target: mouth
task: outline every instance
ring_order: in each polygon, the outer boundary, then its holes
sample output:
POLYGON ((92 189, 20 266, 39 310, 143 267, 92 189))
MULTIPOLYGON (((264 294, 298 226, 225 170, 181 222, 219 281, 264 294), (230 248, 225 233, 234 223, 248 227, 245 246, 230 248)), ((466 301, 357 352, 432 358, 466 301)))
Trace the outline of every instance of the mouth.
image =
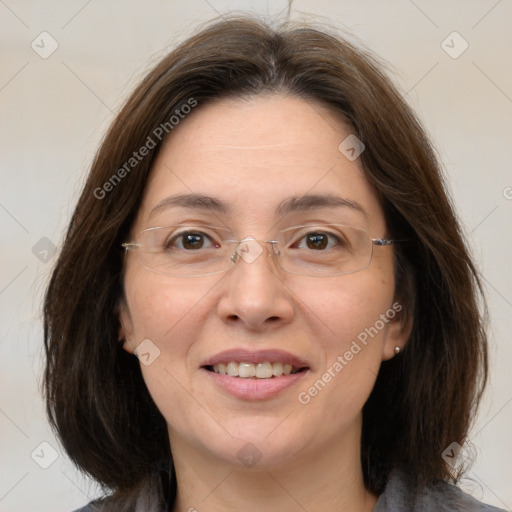
POLYGON ((245 350, 231 350, 220 353, 206 361, 200 368, 211 380, 217 388, 237 398, 245 400, 258 400, 269 399, 279 394, 304 378, 311 368, 307 362, 287 352, 276 350, 263 350, 256 352, 245 350))
POLYGON ((247 362, 242 362, 230 361, 230 362, 204 366, 205 369, 211 372, 231 377, 247 379, 271 379, 283 376, 292 375, 308 370, 306 366, 297 367, 289 363, 273 362, 269 361, 255 364, 247 362))

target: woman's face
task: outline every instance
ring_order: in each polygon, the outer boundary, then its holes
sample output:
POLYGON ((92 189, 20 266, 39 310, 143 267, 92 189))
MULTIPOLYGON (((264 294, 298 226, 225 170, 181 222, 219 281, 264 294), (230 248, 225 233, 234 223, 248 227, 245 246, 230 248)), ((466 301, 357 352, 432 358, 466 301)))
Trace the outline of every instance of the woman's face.
MULTIPOLYGON (((372 389, 382 360, 392 357, 395 346, 404 346, 405 336, 397 313, 401 306, 394 303, 393 247, 375 247, 370 267, 355 273, 334 277, 298 275, 282 271, 271 255, 271 245, 247 245, 251 257, 241 258, 227 272, 199 277, 179 277, 155 273, 144 267, 136 250, 128 252, 125 269, 125 299, 121 314, 122 335, 129 353, 138 348, 142 373, 151 396, 167 422, 173 452, 194 453, 237 464, 283 467, 344 446, 358 446, 361 424, 361 410, 372 389), (288 376, 265 378, 222 375, 211 371, 213 362, 224 363, 235 369, 265 375, 282 372, 279 363, 292 365, 302 371, 288 376)), ((348 159, 337 147, 351 133, 322 105, 291 96, 272 95, 240 100, 225 100, 201 106, 180 122, 162 148, 155 163, 132 232, 134 237, 146 228, 184 223, 188 226, 212 225, 227 228, 238 241, 250 236, 258 240, 275 240, 280 229, 307 224, 343 224, 365 229, 373 239, 387 237, 386 224, 379 201, 356 160, 348 159), (213 198, 172 203, 168 198, 192 194, 213 198), (337 204, 320 201, 320 197, 340 198, 337 204), (285 203, 291 207, 287 214, 277 208, 285 203)), ((189 245, 183 250, 197 250, 189 245)))

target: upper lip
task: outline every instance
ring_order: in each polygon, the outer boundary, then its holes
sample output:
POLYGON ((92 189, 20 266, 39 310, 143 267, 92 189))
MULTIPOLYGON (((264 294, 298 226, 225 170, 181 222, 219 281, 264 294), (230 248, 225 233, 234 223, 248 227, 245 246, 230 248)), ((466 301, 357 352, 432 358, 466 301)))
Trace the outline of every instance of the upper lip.
POLYGON ((231 349, 219 353, 212 356, 202 363, 201 367, 212 366, 221 363, 238 362, 242 362, 255 364, 268 362, 275 363, 290 364, 296 368, 310 367, 308 362, 286 351, 270 349, 263 350, 231 349))

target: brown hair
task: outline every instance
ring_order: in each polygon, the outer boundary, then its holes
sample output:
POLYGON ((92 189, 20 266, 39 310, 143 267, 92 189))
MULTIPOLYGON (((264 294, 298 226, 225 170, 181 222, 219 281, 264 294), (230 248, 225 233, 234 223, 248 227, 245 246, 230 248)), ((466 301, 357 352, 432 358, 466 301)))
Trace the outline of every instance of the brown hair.
POLYGON ((72 219, 46 294, 44 309, 46 356, 45 387, 49 418, 71 459, 84 471, 113 492, 116 510, 132 510, 152 493, 172 502, 176 490, 166 424, 151 398, 141 376, 138 360, 124 351, 118 340, 117 304, 122 294, 122 243, 126 238, 138 209, 153 162, 162 141, 158 140, 147 156, 129 168, 125 167, 136 150, 147 144, 148 137, 193 99, 200 106, 220 98, 241 98, 266 92, 281 92, 320 102, 339 115, 366 147, 359 160, 368 178, 380 195, 390 236, 408 241, 396 247, 396 296, 414 325, 407 347, 398 357, 383 363, 375 386, 363 410, 362 462, 366 486, 375 493, 381 493, 391 470, 398 467, 411 472, 420 484, 451 478, 441 453, 453 441, 463 444, 487 376, 486 338, 479 308, 480 283, 443 184, 440 168, 424 130, 372 55, 339 36, 310 26, 285 25, 275 28, 248 17, 216 21, 169 53, 142 81, 113 122, 97 154, 72 219), (123 178, 112 184, 113 175, 124 166, 123 178))

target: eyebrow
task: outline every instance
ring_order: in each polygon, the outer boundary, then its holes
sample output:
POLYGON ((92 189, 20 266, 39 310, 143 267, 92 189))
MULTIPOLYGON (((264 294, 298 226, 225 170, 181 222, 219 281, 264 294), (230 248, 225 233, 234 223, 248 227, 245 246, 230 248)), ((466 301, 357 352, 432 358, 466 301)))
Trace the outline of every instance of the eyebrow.
POLYGON ((322 208, 334 208, 345 207, 361 213, 366 216, 366 213, 362 206, 356 201, 331 194, 310 194, 298 197, 291 197, 281 202, 276 209, 276 213, 281 216, 296 212, 301 212, 314 210, 322 208))
MULTIPOLYGON (((284 200, 276 207, 276 216, 284 216, 291 213, 310 211, 323 208, 336 208, 345 207, 361 213, 366 216, 365 210, 357 201, 330 194, 306 194, 308 195, 290 197, 284 200)), ((192 194, 181 194, 167 197, 158 203, 151 211, 150 216, 161 210, 174 207, 178 207, 208 211, 212 211, 223 214, 229 214, 231 209, 227 203, 217 198, 201 194, 190 193, 192 194)))
POLYGON ((150 216, 161 210, 173 207, 179 207, 191 209, 197 209, 207 211, 214 211, 225 214, 229 213, 230 209, 226 203, 213 197, 200 194, 194 194, 183 194, 171 196, 164 199, 157 204, 150 213, 150 216))

